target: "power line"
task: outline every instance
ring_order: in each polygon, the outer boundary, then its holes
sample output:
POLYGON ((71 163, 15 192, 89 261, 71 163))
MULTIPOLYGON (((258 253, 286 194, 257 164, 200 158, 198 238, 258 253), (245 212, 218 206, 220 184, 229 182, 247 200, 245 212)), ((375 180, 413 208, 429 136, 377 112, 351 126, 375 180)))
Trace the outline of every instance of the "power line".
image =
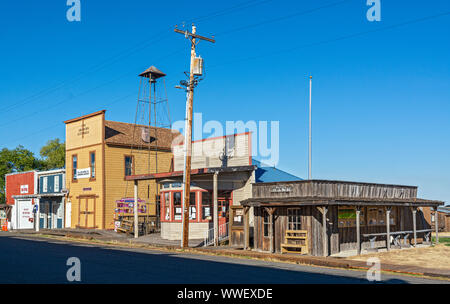
MULTIPOLYGON (((113 56, 99 64, 97 64, 88 69, 88 72, 82 72, 75 77, 64 81, 58 84, 40 91, 13 104, 0 109, 3 113, 9 112, 14 109, 44 97, 64 87, 68 84, 71 84, 116 62, 123 58, 127 57, 134 53, 144 49, 154 44, 170 37, 171 32, 163 30, 143 41, 130 48, 128 48, 118 54, 113 56)), ((273 0, 260 0, 258 1, 252 0, 233 6, 229 8, 220 10, 204 16, 192 19, 189 21, 202 20, 206 20, 217 16, 229 14, 238 10, 242 10, 253 6, 259 4, 271 1, 273 0)))
POLYGON ((249 1, 233 6, 229 8, 218 11, 205 16, 195 18, 188 21, 186 22, 194 22, 199 23, 201 22, 212 18, 221 16, 233 13, 237 11, 239 11, 258 5, 273 1, 273 0, 262 0, 257 1, 253 0, 249 1))
POLYGON ((334 42, 353 38, 361 36, 372 33, 388 30, 400 27, 407 25, 426 21, 449 15, 450 15, 450 11, 430 16, 420 18, 396 24, 392 25, 371 30, 365 31, 360 32, 339 37, 333 39, 316 42, 302 45, 286 49, 275 51, 268 54, 261 55, 249 57, 241 59, 237 59, 215 65, 210 66, 209 69, 231 64, 231 63, 242 62, 263 58, 294 51, 301 49, 330 43, 334 42))
POLYGON ((343 1, 334 2, 315 8, 283 16, 256 23, 244 26, 218 33, 214 36, 219 36, 240 31, 259 26, 277 22, 295 17, 302 15, 308 14, 314 12, 324 9, 339 5, 351 1, 349 0, 341 0, 343 1))
MULTIPOLYGON (((52 125, 34 132, 30 133, 27 135, 20 138, 18 138, 12 143, 15 143, 27 138, 31 137, 37 134, 39 134, 50 129, 61 125, 61 121, 57 123, 52 125)), ((109 106, 117 103, 127 98, 128 98, 135 94, 133 93, 132 93, 117 99, 102 106, 99 108, 109 106)))
MULTIPOLYGON (((61 105, 75 98, 78 98, 94 91, 100 88, 115 82, 122 79, 127 76, 135 72, 128 72, 123 74, 117 78, 94 87, 83 92, 73 97, 66 98, 55 104, 50 105, 49 107, 43 108, 26 115, 23 115, 13 120, 7 121, 6 122, 6 123, 1 124, 0 127, 2 127, 19 121, 25 118, 27 118, 39 113, 45 111, 52 109, 57 106, 61 105)), ((162 57, 157 60, 161 61, 170 57, 182 51, 182 49, 181 49, 162 57)))

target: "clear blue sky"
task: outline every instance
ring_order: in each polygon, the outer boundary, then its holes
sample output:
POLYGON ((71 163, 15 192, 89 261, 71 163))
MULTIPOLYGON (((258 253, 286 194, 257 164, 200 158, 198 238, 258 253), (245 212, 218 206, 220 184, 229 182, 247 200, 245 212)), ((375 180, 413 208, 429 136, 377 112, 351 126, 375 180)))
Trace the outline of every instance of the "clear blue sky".
POLYGON ((0 130, 1 146, 11 148, 21 144, 37 153, 47 140, 58 137, 64 139, 64 120, 106 108, 108 120, 133 122, 139 81, 137 75, 151 65, 155 65, 165 72, 172 120, 184 119, 185 93, 173 88, 184 76, 182 72, 188 70, 188 42, 180 35, 173 32, 174 25, 197 18, 198 34, 216 36, 217 44, 201 43, 197 51, 206 61, 207 77, 196 90, 194 111, 203 113, 203 120, 269 120, 280 120, 280 168, 302 177, 307 176, 308 96, 308 75, 314 76, 313 93, 313 177, 317 178, 418 185, 421 197, 450 201, 450 14, 418 21, 422 18, 450 12, 450 1, 381 0, 381 22, 367 22, 365 0, 348 0, 330 7, 325 5, 339 1, 311 0, 283 1, 247 1, 243 0, 213 1, 160 1, 137 0, 131 1, 82 0, 81 22, 67 22, 66 17, 66 1, 23 1, 3 0, 0 5, 0 130), (44 90, 49 90, 34 98, 29 98, 44 90))

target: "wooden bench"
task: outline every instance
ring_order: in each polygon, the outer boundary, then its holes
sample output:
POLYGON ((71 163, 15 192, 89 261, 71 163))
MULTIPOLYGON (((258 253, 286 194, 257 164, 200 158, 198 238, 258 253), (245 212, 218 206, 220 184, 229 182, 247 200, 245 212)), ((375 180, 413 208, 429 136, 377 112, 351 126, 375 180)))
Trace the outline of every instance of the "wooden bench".
POLYGON ((307 254, 308 252, 308 240, 307 231, 305 230, 287 230, 285 234, 285 239, 284 243, 281 244, 281 249, 282 253, 294 253, 307 254))
MULTIPOLYGON (((407 248, 411 246, 408 243, 408 239, 409 235, 415 233, 412 231, 397 231, 395 232, 390 232, 390 236, 392 236, 394 245, 400 248, 407 248), (400 239, 403 235, 404 240, 402 245, 400 239)), ((377 248, 375 248, 375 242, 377 237, 380 236, 384 236, 388 237, 386 232, 382 233, 378 233, 362 234, 363 237, 365 237, 369 238, 370 244, 370 248, 367 250, 372 251, 377 251, 377 248)), ((424 238, 425 236, 426 243, 430 243, 430 238, 432 230, 433 229, 425 229, 421 230, 416 230, 416 234, 419 233, 425 233, 424 238)))

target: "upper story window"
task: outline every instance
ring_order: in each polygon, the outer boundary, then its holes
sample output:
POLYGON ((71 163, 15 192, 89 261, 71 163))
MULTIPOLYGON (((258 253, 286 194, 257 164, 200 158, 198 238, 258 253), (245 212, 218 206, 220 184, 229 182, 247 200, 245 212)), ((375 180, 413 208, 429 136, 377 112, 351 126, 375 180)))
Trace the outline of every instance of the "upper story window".
POLYGON ((72 158, 72 169, 73 167, 72 174, 72 178, 73 180, 77 180, 77 155, 73 155, 72 158))
POLYGON ((90 178, 93 179, 95 179, 96 175, 96 159, 95 152, 91 152, 90 155, 90 168, 91 174, 90 178))
POLYGON ((125 161, 124 159, 125 165, 125 176, 131 176, 133 173, 133 156, 125 156, 125 161))
POLYGON ((57 175, 55 176, 54 177, 54 191, 55 193, 60 191, 60 180, 58 175, 57 175))
POLYGON ((48 191, 48 178, 46 175, 45 178, 44 176, 42 180, 43 182, 43 191, 42 189, 43 193, 49 192, 48 191))

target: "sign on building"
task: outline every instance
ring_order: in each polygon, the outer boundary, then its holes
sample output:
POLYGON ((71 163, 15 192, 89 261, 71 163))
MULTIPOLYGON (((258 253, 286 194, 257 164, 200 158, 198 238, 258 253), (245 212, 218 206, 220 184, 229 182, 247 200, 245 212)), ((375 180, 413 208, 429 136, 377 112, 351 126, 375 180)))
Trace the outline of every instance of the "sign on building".
POLYGON ((20 188, 20 194, 26 194, 28 193, 28 189, 29 189, 28 185, 21 185, 20 188))
POLYGON ((90 173, 90 168, 85 168, 87 169, 78 169, 76 170, 77 178, 78 179, 90 178, 91 172, 90 173))

